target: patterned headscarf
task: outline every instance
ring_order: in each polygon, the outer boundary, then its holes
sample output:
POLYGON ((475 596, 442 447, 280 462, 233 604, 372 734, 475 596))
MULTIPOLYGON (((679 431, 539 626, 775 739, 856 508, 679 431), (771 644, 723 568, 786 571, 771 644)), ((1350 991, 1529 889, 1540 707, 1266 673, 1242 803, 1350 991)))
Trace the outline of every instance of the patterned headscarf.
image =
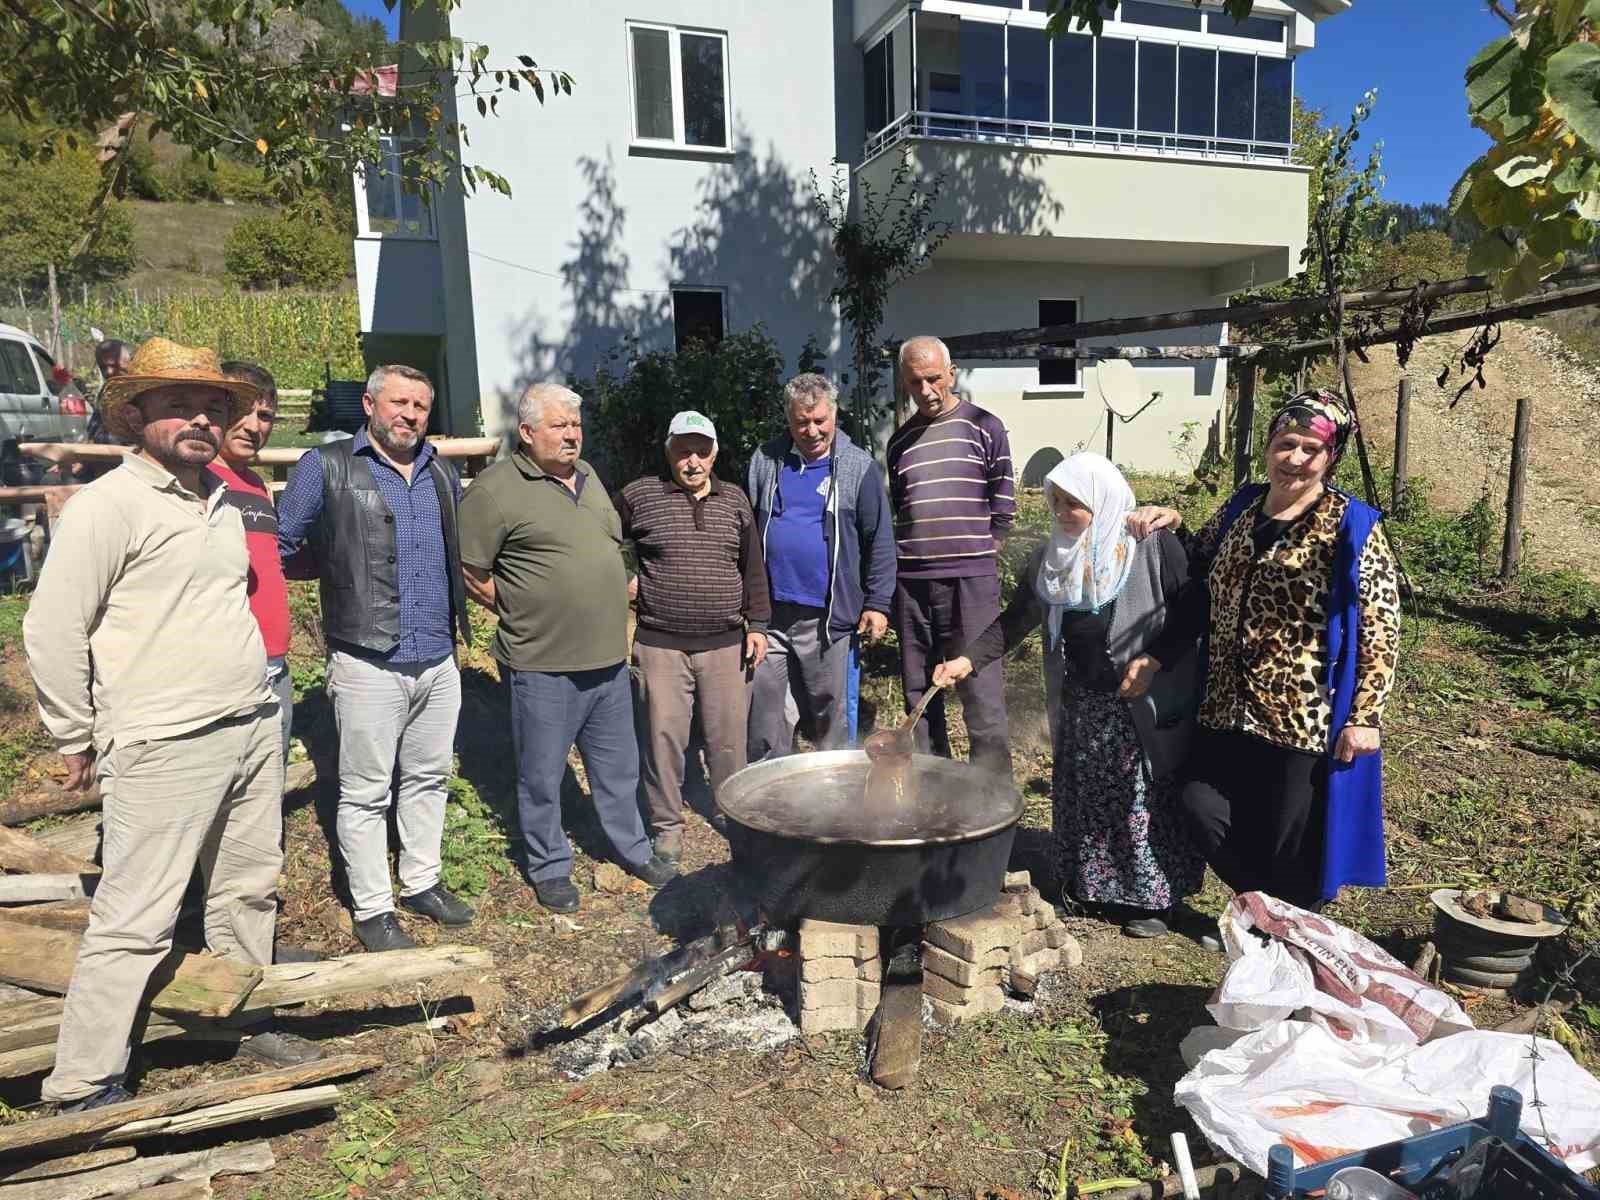
POLYGON ((1055 522, 1035 580, 1035 593, 1047 608, 1047 646, 1055 645, 1063 612, 1070 610, 1097 611, 1116 598, 1131 572, 1136 541, 1126 529, 1127 517, 1137 505, 1132 490, 1117 468, 1101 455, 1082 451, 1060 462, 1044 479, 1047 502, 1053 489, 1067 494, 1092 511, 1091 527, 1076 537, 1069 536, 1055 522))
POLYGON ((1320 439, 1330 450, 1329 472, 1339 463, 1354 426, 1354 421, 1340 398, 1327 390, 1316 389, 1303 392, 1293 397, 1271 418, 1267 439, 1268 444, 1286 428, 1320 439))

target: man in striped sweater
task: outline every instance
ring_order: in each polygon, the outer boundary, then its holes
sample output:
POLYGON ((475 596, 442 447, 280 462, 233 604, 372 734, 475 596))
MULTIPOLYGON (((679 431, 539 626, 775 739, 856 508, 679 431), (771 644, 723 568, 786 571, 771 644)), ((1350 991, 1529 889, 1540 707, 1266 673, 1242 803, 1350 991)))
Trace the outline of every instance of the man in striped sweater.
MULTIPOLYGON (((887 450, 890 495, 895 514, 897 578, 893 618, 900 639, 905 702, 909 713, 931 684, 931 671, 942 659, 958 653, 998 616, 1001 602, 996 553, 1014 522, 1016 507, 1008 433, 999 418, 955 394, 953 365, 947 347, 935 337, 916 337, 902 344, 899 357, 899 380, 919 410, 890 437, 887 450)), ((957 683, 970 740, 970 761, 1009 778, 1011 768, 1002 660, 957 683)), ((931 702, 915 732, 919 750, 947 756, 951 754, 942 696, 931 702)))
POLYGON ((692 717, 698 701, 713 792, 746 763, 751 672, 764 658, 770 607, 766 570, 751 505, 742 489, 713 475, 718 440, 711 420, 688 410, 673 417, 666 441, 666 471, 630 483, 617 498, 624 540, 633 543, 638 569, 638 625, 634 649, 646 726, 641 772, 657 857, 672 864, 681 856, 684 820, 682 786, 692 717))

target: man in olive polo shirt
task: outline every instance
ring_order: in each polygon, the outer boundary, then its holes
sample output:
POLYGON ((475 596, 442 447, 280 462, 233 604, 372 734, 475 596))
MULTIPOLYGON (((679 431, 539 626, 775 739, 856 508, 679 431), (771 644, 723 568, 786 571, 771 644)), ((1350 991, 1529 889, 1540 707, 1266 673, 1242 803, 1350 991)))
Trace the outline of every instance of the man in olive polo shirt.
POLYGON ((665 885, 677 871, 654 856, 637 807, 639 764, 626 645, 628 590, 620 520, 601 481, 579 456, 582 443, 581 398, 560 384, 532 384, 519 400, 518 451, 484 471, 467 491, 460 508, 461 557, 468 596, 495 612, 500 623, 493 649, 509 696, 526 876, 543 906, 557 912, 574 912, 580 902, 570 878, 573 853, 560 823, 560 790, 569 751, 577 744, 601 825, 627 870, 654 887, 665 885))

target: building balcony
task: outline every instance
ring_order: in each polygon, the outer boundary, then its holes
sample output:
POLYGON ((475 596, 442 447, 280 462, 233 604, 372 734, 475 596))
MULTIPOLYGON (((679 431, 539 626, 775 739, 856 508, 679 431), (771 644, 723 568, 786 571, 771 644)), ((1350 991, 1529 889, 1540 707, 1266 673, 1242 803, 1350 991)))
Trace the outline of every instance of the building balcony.
POLYGON ((402 179, 407 173, 404 139, 384 138, 385 157, 381 164, 366 164, 353 175, 357 232, 354 253, 362 334, 441 335, 445 332, 441 259, 434 210, 418 190, 407 190, 402 179))

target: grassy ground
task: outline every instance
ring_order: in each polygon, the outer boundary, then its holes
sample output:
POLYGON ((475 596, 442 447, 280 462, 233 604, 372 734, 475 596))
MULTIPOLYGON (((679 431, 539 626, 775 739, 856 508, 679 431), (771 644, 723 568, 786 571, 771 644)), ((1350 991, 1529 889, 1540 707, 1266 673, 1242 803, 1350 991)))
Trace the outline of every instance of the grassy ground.
MULTIPOLYGON (((1098 921, 1070 918, 1087 956, 1083 968, 1055 977, 1033 1013, 1006 1012, 953 1035, 930 1034, 918 1085, 895 1094, 862 1083, 860 1038, 846 1035, 799 1040, 775 1051, 671 1052, 573 1085, 527 1039, 553 1005, 706 925, 728 877, 726 845, 698 816, 690 820, 683 878, 660 892, 599 893, 590 880, 604 846, 576 768, 566 781, 566 824, 577 848, 582 910, 572 919, 544 914, 507 863, 513 792, 503 708, 480 614, 478 639, 464 661, 464 697, 446 852, 449 883, 474 895, 481 917, 458 937, 495 951, 497 971, 471 985, 477 1010, 402 993, 288 1016, 290 1029, 389 1059, 386 1070, 350 1085, 333 1122, 310 1116, 273 1127, 280 1167, 258 1180, 218 1180, 218 1196, 275 1198, 388 1196, 471 1197, 802 1196, 881 1200, 888 1196, 1065 1197, 1066 1183, 1145 1173, 1186 1118, 1170 1103, 1181 1035, 1199 1022, 1222 963, 1181 938, 1134 943, 1098 921), (438 1030, 415 1023, 425 1015, 448 1018, 438 1030)), ((1418 592, 1408 612, 1401 676, 1386 721, 1391 890, 1347 894, 1330 911, 1409 960, 1430 926, 1427 887, 1458 882, 1504 882, 1567 907, 1588 936, 1600 932, 1600 774, 1594 684, 1600 651, 1600 590, 1575 576, 1530 573, 1510 591, 1479 585, 1479 517, 1431 512, 1420 501, 1392 527, 1418 592)), ((283 930, 287 938, 333 953, 356 948, 331 883, 326 833, 334 796, 325 785, 289 797, 283 930)), ((1007 664, 1018 782, 1028 802, 1016 863, 1042 870, 1050 817, 1036 638, 1007 664)), ((312 592, 296 587, 297 739, 330 779, 333 742, 312 592)), ((149 1050, 147 1088, 164 1088, 243 1069, 202 1050, 162 1046, 149 1050)), ((10 786, 51 765, 24 704, 0 710, 5 745, 22 766, 10 786)), ((870 657, 864 688, 867 715, 899 711, 892 647, 870 657)), ((25 696, 13 634, 21 603, 0 600, 0 677, 25 696)), ((1600 1054, 1600 980, 1586 979, 1590 1007, 1569 1014, 1580 1053, 1600 1054)), ((1216 501, 1165 480, 1137 480, 1142 497, 1177 501, 1196 523, 1216 501)), ((1494 1024, 1513 1007, 1502 1000, 1467 1000, 1480 1024, 1494 1024)), ((1213 880, 1198 904, 1216 912, 1227 893, 1213 880)), ((1024 524, 1042 529, 1043 505, 1025 497, 1024 524)), ((1569 957, 1580 935, 1555 948, 1551 969, 1569 957)), ((444 941, 432 927, 410 926, 421 942, 444 941)))
POLYGON ((230 286, 224 275, 223 244, 229 231, 244 217, 270 211, 264 207, 216 202, 159 202, 136 200, 127 202, 134 222, 137 269, 118 285, 148 293, 160 290, 218 292, 230 286))

